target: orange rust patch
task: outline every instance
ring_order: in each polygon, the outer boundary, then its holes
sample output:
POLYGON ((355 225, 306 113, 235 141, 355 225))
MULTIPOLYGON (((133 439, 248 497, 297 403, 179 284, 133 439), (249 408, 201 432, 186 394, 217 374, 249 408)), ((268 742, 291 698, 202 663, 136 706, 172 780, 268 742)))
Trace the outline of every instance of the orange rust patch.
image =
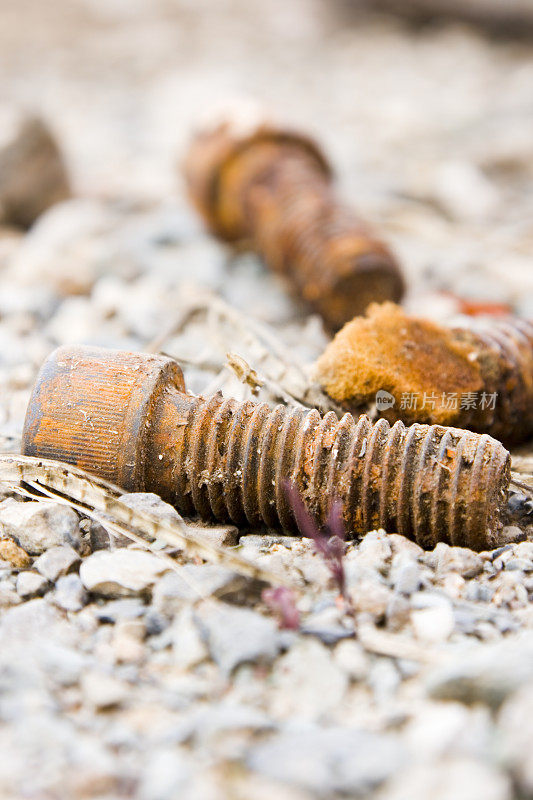
POLYGON ((442 398, 455 394, 460 398, 463 393, 480 391, 483 386, 482 376, 474 345, 458 339, 453 331, 426 320, 408 317, 401 308, 389 302, 381 304, 370 304, 365 317, 357 317, 342 328, 317 362, 315 375, 325 390, 335 401, 354 407, 373 401, 377 390, 384 389, 396 397, 395 407, 389 413, 396 419, 403 396, 418 395, 417 409, 402 408, 402 419, 422 421, 429 420, 437 424, 452 425, 458 420, 460 403, 453 407, 442 398))

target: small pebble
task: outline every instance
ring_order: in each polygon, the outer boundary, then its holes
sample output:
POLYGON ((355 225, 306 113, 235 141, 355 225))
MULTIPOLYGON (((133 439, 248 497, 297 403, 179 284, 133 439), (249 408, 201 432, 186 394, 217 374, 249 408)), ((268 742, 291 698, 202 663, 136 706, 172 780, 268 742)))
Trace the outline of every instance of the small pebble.
POLYGON ((0 523, 4 525, 6 530, 29 555, 39 555, 51 547, 61 545, 69 545, 79 550, 82 544, 77 514, 71 509, 63 505, 47 502, 20 502, 10 498, 0 503, 0 523))
POLYGON ((53 547, 49 549, 35 560, 34 566, 42 575, 50 581, 54 582, 60 577, 71 571, 80 561, 80 556, 73 548, 68 545, 53 547))
POLYGON ((11 539, 0 539, 0 560, 5 561, 15 568, 22 569, 29 567, 32 562, 31 556, 11 539))
POLYGON ((91 593, 110 598, 133 596, 148 592, 156 581, 159 576, 169 570, 169 566, 164 560, 149 552, 138 550, 122 548, 114 551, 98 551, 84 560, 80 568, 80 577, 86 589, 91 593))
POLYGON ((81 689, 84 700, 98 711, 108 710, 116 707, 122 704, 126 699, 128 695, 128 689, 126 685, 103 671, 88 671, 82 676, 81 683, 81 689))
POLYGON ((54 602, 66 611, 79 611, 88 603, 88 594, 79 577, 77 574, 71 574, 60 577, 55 584, 54 598, 54 602))
POLYGON ((212 657, 227 675, 240 664, 251 661, 271 662, 277 654, 280 646, 277 626, 273 619, 246 608, 233 607, 216 601, 202 604, 195 617, 205 638, 212 657))
POLYGON ((17 577, 16 590, 20 597, 24 599, 28 599, 38 597, 44 595, 49 588, 50 585, 48 580, 37 572, 29 571, 22 571, 17 577))

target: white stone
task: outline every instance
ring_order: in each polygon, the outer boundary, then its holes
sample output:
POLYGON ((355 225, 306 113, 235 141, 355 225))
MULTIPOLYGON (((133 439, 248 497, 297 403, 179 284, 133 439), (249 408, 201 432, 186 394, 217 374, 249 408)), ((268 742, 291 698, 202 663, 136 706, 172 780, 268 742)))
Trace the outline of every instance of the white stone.
POLYGON ((348 686, 348 674, 331 657, 329 649, 319 641, 313 638, 304 638, 297 641, 286 654, 277 660, 271 679, 274 692, 272 707, 275 713, 283 718, 303 718, 312 720, 320 718, 324 714, 337 708, 342 701, 348 686))
POLYGON ((43 595, 46 591, 49 585, 48 580, 37 572, 29 571, 22 571, 17 577, 16 588, 18 595, 24 599, 34 598, 43 595))
POLYGON ((32 555, 39 555, 50 547, 62 545, 70 545, 78 549, 81 545, 81 537, 79 529, 77 514, 69 507, 54 502, 20 502, 9 498, 0 504, 0 524, 4 525, 8 534, 17 541, 22 548, 32 555))
POLYGON ((80 578, 86 589, 91 593, 107 597, 125 597, 149 591, 159 576, 170 569, 168 564, 162 559, 151 553, 139 550, 122 548, 114 551, 98 551, 84 560, 80 568, 80 578))
POLYGON ((171 642, 173 658, 173 663, 177 666, 185 670, 194 667, 206 659, 209 654, 207 647, 201 635, 199 628, 194 620, 192 608, 189 606, 185 606, 176 618, 167 632, 171 642))
POLYGON ((95 671, 91 670, 83 674, 81 680, 81 689, 84 701, 98 710, 108 709, 120 705, 126 698, 128 694, 128 689, 126 685, 109 674, 102 671, 95 671))
POLYGON ((455 622, 454 619, 453 609, 450 603, 445 602, 440 605, 432 607, 411 611, 411 621, 416 637, 421 640, 430 643, 436 643, 446 641, 453 631, 455 622))
POLYGON ((198 610, 196 617, 207 641, 211 656, 227 675, 240 664, 248 662, 271 662, 280 649, 280 638, 276 624, 273 619, 246 608, 241 608, 215 601, 205 601, 198 610))
POLYGON ((36 559, 34 566, 42 575, 50 581, 55 582, 57 578, 69 572, 80 560, 79 554, 69 545, 62 545, 64 546, 53 547, 49 549, 36 559))

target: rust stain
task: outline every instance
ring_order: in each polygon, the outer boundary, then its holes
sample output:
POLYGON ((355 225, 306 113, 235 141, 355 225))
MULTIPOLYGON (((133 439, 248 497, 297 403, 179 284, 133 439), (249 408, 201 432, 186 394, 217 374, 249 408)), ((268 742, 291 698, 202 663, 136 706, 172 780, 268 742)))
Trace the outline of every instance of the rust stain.
POLYGON ((340 331, 315 364, 315 376, 323 388, 334 400, 353 412, 373 400, 380 389, 394 395, 395 404, 380 413, 391 422, 400 419, 406 423, 419 422, 455 426, 489 434, 509 444, 525 441, 533 434, 533 322, 516 318, 494 319, 483 327, 469 328, 447 328, 424 319, 409 316, 394 303, 371 304, 365 317, 356 317, 340 331))

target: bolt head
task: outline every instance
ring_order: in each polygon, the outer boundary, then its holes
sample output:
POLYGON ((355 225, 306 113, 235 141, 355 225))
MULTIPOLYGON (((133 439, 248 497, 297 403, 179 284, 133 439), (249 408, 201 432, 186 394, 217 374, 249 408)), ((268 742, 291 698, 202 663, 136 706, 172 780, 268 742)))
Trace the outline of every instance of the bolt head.
POLYGON ((173 359, 142 353, 133 353, 86 346, 59 347, 48 357, 38 376, 29 401, 23 432, 22 451, 24 455, 54 459, 76 465, 130 491, 141 490, 143 486, 145 466, 143 458, 152 423, 156 419, 159 401, 164 391, 171 387, 183 392, 185 388, 182 371, 173 359))

